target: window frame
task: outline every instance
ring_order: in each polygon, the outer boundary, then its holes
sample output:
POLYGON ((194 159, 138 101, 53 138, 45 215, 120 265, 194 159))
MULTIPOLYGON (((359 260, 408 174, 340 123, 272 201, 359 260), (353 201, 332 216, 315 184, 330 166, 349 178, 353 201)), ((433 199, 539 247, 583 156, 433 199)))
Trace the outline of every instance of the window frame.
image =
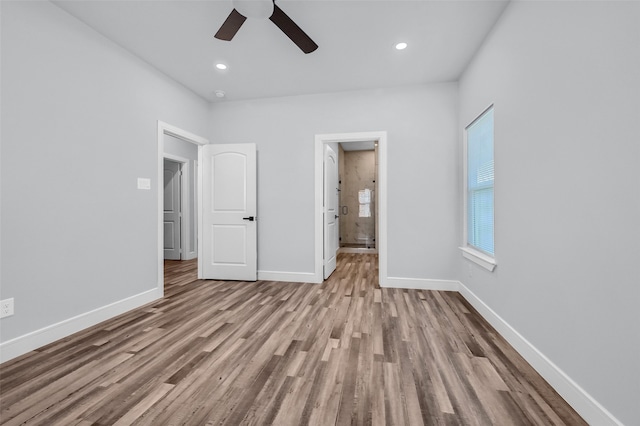
MULTIPOLYGON (((495 245, 493 255, 486 252, 468 243, 469 230, 468 227, 469 222, 468 211, 469 196, 468 179, 468 168, 469 164, 468 157, 468 137, 469 129, 490 111, 494 110, 494 127, 495 125, 495 109, 493 103, 486 108, 477 116, 464 128, 463 147, 463 243, 460 248, 462 252, 463 257, 475 263, 491 272, 494 270, 497 265, 495 254, 495 245)), ((494 245, 495 243, 495 162, 494 165, 494 181, 493 185, 494 193, 493 203, 494 213, 493 221, 494 229, 494 245)), ((495 157, 495 127, 492 143, 494 147, 494 159, 495 157)))

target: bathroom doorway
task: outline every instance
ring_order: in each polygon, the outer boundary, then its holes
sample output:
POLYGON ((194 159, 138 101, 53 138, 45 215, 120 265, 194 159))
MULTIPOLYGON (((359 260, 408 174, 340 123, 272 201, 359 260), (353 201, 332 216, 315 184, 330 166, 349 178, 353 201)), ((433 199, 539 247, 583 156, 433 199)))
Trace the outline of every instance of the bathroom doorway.
POLYGON ((339 244, 341 252, 377 252, 377 245, 376 241, 377 231, 377 171, 378 167, 377 154, 377 144, 374 140, 339 144, 339 192, 340 196, 339 223, 339 244))
MULTIPOLYGON (((315 199, 315 211, 314 215, 315 229, 314 233, 315 259, 314 278, 312 282, 322 283, 324 278, 325 256, 324 219, 325 215, 324 200, 324 162, 325 144, 336 144, 335 150, 339 152, 338 144, 355 144, 366 142, 377 144, 378 165, 377 165, 375 194, 373 194, 376 221, 375 230, 375 243, 378 260, 378 278, 380 287, 384 287, 388 281, 387 264, 387 153, 388 139, 386 131, 361 132, 328 134, 315 134, 315 165, 314 169, 315 181, 314 187, 315 199)), ((373 249, 348 249, 343 250, 375 250, 373 249)), ((341 250, 337 245, 336 249, 341 250)))

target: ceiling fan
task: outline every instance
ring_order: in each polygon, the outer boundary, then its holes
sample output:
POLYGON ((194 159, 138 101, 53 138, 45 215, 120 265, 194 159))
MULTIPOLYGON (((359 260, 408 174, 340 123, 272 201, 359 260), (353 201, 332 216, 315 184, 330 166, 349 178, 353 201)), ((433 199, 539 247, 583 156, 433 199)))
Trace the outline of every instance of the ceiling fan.
POLYGON ((316 50, 318 46, 284 11, 275 4, 275 0, 233 0, 234 8, 229 15, 216 34, 215 37, 221 40, 230 41, 235 35, 248 17, 255 18, 268 18, 306 54, 310 53, 316 50))

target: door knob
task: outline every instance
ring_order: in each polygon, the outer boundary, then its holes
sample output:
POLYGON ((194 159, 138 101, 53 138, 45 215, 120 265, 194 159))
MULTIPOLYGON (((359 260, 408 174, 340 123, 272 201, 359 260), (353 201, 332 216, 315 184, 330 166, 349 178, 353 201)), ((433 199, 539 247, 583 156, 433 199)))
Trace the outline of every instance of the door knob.
POLYGON ((254 221, 254 216, 250 216, 248 217, 243 217, 243 220, 254 221))

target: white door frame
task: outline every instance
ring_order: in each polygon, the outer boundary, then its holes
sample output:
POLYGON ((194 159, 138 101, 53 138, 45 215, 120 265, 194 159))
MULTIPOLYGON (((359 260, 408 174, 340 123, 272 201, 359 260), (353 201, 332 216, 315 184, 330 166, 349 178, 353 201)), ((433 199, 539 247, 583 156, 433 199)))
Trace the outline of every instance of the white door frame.
MULTIPOLYGON (((164 242, 163 238, 164 234, 163 225, 164 220, 163 209, 163 199, 164 195, 163 190, 163 167, 164 157, 172 159, 170 155, 164 153, 164 136, 168 135, 193 144, 198 145, 198 151, 200 151, 202 145, 209 144, 208 140, 172 125, 158 121, 158 130, 157 134, 158 140, 157 167, 157 179, 158 185, 157 195, 158 199, 157 212, 157 290, 157 294, 159 298, 164 296, 164 242)), ((198 182, 198 192, 200 188, 200 182, 198 182)), ((200 233, 200 228, 198 225, 198 233, 200 233)), ((200 169, 198 163, 198 170, 200 169)), ((200 196, 198 193, 198 200, 200 196)))
POLYGON ((343 133, 335 134, 315 134, 315 215, 315 230, 314 234, 315 242, 315 259, 314 282, 320 284, 323 280, 323 256, 324 252, 323 237, 323 178, 324 144, 331 143, 343 143, 369 141, 375 141, 378 145, 378 177, 377 181, 378 187, 378 209, 377 213, 379 224, 379 235, 375 235, 379 256, 379 283, 381 287, 385 286, 387 279, 387 131, 382 131, 368 132, 343 133))

